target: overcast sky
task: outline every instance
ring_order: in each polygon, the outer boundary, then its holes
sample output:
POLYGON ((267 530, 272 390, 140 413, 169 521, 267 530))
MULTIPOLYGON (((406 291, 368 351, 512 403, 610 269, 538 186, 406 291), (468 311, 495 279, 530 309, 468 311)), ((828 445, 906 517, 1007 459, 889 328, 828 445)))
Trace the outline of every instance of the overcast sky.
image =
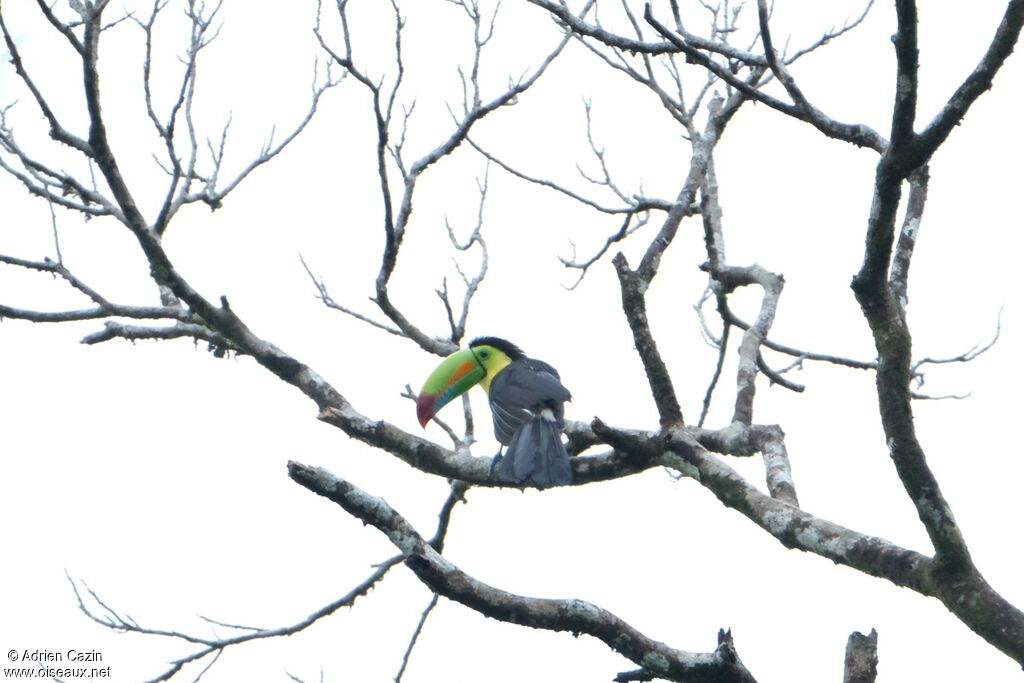
MULTIPOLYGON (((0 325, 0 419, 2 555, 0 650, 99 650, 116 681, 146 680, 191 648, 168 640, 110 633, 79 613, 66 573, 148 628, 227 634, 199 618, 264 627, 289 625, 348 591, 395 551, 383 536, 287 479, 287 460, 321 465, 388 501, 429 537, 449 486, 316 421, 316 406, 246 358, 218 359, 190 342, 78 344, 101 323, 44 326, 5 319, 0 325)), ((445 556, 488 584, 535 597, 582 597, 614 612, 646 634, 683 650, 710 651, 719 628, 732 628, 740 658, 760 681, 839 681, 847 634, 879 629, 880 683, 911 680, 1016 680, 1020 668, 970 632, 935 601, 782 546, 694 483, 656 470, 623 480, 552 491, 472 490, 455 515, 445 556)), ((920 440, 984 575, 1010 602, 1024 607, 1018 495, 1024 467, 1017 431, 1024 296, 1019 281, 1023 66, 1016 54, 933 160, 929 200, 911 275, 910 310, 915 356, 948 357, 990 341, 1001 315, 1001 341, 972 364, 932 367, 921 391, 969 398, 915 403, 920 440)), ((165 239, 178 270, 211 300, 224 295, 254 331, 318 370, 364 413, 421 434, 403 386, 418 388, 438 359, 318 303, 300 254, 341 302, 368 314, 382 242, 367 94, 351 81, 326 96, 315 121, 283 155, 252 175, 215 213, 201 205, 184 209, 165 239)), ((794 346, 869 360, 873 344, 848 286, 860 263, 875 157, 760 106, 748 106, 731 124, 716 154, 730 263, 760 263, 787 278, 772 338, 794 346)), ((606 259, 576 288, 556 257, 591 253, 619 224, 492 169, 484 216, 491 266, 470 318, 469 335, 500 334, 557 367, 574 396, 566 417, 650 429, 658 423, 606 259)), ((593 130, 622 186, 672 198, 688 166, 687 146, 656 103, 575 47, 517 104, 482 124, 479 139, 532 175, 546 175, 600 197, 576 175, 576 163, 593 172, 584 134, 584 98, 592 102, 593 130)), ((808 364, 791 377, 808 387, 802 395, 760 383, 754 420, 784 427, 802 507, 819 516, 929 554, 928 541, 886 455, 869 373, 808 364)), ((202 134, 216 136, 232 116, 228 166, 239 169, 277 125, 276 140, 303 116, 316 57, 312 6, 225 2, 222 31, 201 65, 196 111, 202 134)), ((327 681, 391 680, 430 592, 399 567, 367 598, 296 637, 230 649, 202 680, 327 681)), ((405 681, 607 680, 635 666, 592 638, 519 629, 442 599, 410 662, 405 681)), ((397 304, 429 333, 444 334, 447 324, 433 289, 456 280, 444 219, 464 238, 472 229, 483 162, 462 149, 424 178, 392 293, 397 304)), ((812 100, 836 119, 865 122, 886 133, 892 88, 893 9, 883 2, 855 33, 806 58, 794 72, 812 100)), ((650 317, 690 422, 695 419, 715 362, 692 308, 704 288, 701 224, 691 218, 673 245, 649 294, 650 317)), ((429 150, 448 133, 447 105, 460 103, 456 59, 466 65, 467 24, 453 6, 409 8, 406 104, 417 99, 408 145, 411 156, 429 150)), ((136 194, 150 210, 161 195, 156 142, 140 105, 139 30, 127 22, 111 31, 103 53, 105 109, 136 194)), ((926 122, 982 54, 1004 3, 921 3, 921 120, 926 122)), ((155 304, 147 266, 130 234, 110 219, 86 221, 58 210, 57 225, 65 264, 90 285, 121 303, 155 304)), ((6 0, 3 12, 40 84, 82 135, 80 66, 28 0, 6 0)), ((558 39, 539 11, 505 0, 484 96, 530 68, 558 39)), ((32 259, 55 256, 49 208, 5 175, 0 178, 0 253, 32 259)), ((859 4, 776 0, 776 40, 802 45, 859 12, 859 4)), ((83 304, 47 276, 1 267, 0 303, 49 311, 83 304)), ((62 159, 6 60, 0 72, 0 106, 17 101, 7 118, 46 159, 62 159)), ((358 11, 373 2, 354 0, 354 33, 372 73, 384 72, 388 25, 358 11)), ((707 426, 723 427, 731 414, 735 369, 732 352, 707 426)), ((160 67, 174 73, 179 9, 171 6, 160 67)), ((481 456, 495 450, 482 393, 476 399, 481 456)), ((760 459, 728 459, 755 484, 764 486, 760 459)), ((622 247, 634 263, 653 233, 647 230, 622 247)), ((757 292, 741 292, 735 308, 748 317, 758 304, 757 292)), ((457 256, 463 268, 475 269, 478 253, 457 256)))

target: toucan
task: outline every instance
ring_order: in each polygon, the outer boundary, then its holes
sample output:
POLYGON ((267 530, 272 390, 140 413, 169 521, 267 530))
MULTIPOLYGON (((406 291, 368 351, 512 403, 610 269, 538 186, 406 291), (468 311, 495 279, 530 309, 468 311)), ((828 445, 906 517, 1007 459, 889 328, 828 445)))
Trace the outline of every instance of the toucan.
POLYGON ((542 487, 571 484, 572 472, 567 452, 561 438, 564 427, 564 402, 571 400, 571 393, 562 385, 558 371, 548 363, 527 357, 521 349, 507 340, 496 337, 480 337, 472 341, 467 349, 457 351, 443 360, 427 379, 417 399, 417 417, 422 427, 445 405, 478 383, 486 392, 492 413, 495 438, 508 451, 502 456, 500 447, 492 468, 501 482, 542 487))

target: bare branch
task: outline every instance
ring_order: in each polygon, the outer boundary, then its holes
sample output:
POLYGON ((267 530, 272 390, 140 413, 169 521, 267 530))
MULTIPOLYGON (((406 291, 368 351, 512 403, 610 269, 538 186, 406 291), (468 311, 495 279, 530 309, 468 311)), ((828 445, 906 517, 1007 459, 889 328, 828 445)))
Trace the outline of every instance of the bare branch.
MULTIPOLYGON (((913 125, 916 112, 918 58, 917 47, 917 12, 913 0, 897 0, 898 29, 894 41, 896 48, 898 83, 894 104, 891 148, 881 156, 877 165, 866 236, 863 262, 851 285, 872 333, 878 355, 876 383, 880 415, 888 449, 900 479, 938 556, 955 572, 973 572, 974 568, 966 542, 934 475, 927 463, 924 451, 916 435, 910 390, 911 336, 900 297, 907 297, 898 279, 896 288, 891 286, 890 269, 902 183, 923 159, 916 157, 913 125)), ((923 208, 923 195, 919 190, 918 198, 923 208)))
POLYGON ((741 286, 752 284, 759 284, 764 291, 761 308, 755 323, 745 331, 739 350, 740 361, 737 373, 737 396, 733 421, 750 426, 752 419, 758 354, 760 347, 767 335, 773 321, 784 282, 783 278, 756 264, 745 268, 725 266, 710 274, 723 293, 728 293, 741 286))
MULTIPOLYGON (((914 140, 914 126, 916 115, 918 87, 919 58, 917 33, 918 23, 916 0, 895 0, 898 29, 893 37, 897 64, 897 86, 895 90, 890 138, 894 157, 910 147, 914 140)), ((905 171, 910 172, 909 166, 905 171)))
MULTIPOLYGON (((75 581, 68 577, 76 596, 80 609, 93 620, 111 629, 174 638, 206 647, 172 663, 172 667, 154 680, 158 681, 171 679, 186 664, 204 659, 212 653, 213 657, 206 665, 204 671, 213 665, 224 650, 230 647, 255 640, 295 635, 341 608, 352 606, 356 599, 365 595, 380 581, 389 570, 401 561, 401 556, 396 556, 380 564, 375 572, 366 580, 340 599, 321 608, 305 619, 290 626, 270 629, 226 623, 205 617, 200 617, 206 622, 228 628, 234 631, 248 631, 249 633, 227 638, 202 638, 179 632, 144 628, 130 618, 117 612, 103 601, 91 588, 82 584, 103 612, 99 613, 86 606, 75 581)), ((462 482, 453 482, 450 493, 439 512, 439 523, 434 536, 429 543, 440 552, 449 527, 452 513, 459 502, 463 502, 468 486, 462 482)), ((430 608, 424 613, 416 632, 417 636, 426 618, 436 601, 436 594, 430 608)), ((403 664, 404 669, 416 637, 414 635, 403 664)))
POLYGON ((585 117, 585 127, 586 137, 593 156, 597 160, 601 173, 601 178, 590 176, 577 164, 577 170, 584 179, 594 185, 607 188, 626 205, 633 204, 634 200, 621 190, 612 179, 605 157, 605 150, 597 144, 593 136, 592 113, 590 101, 584 101, 585 117))
POLYGON ((648 247, 636 271, 645 285, 650 283, 656 274, 662 257, 668 247, 672 242, 683 218, 689 215, 690 208, 695 202, 697 193, 704 183, 708 166, 711 161, 713 150, 730 116, 739 105, 739 99, 724 106, 721 100, 715 99, 709 106, 710 114, 703 133, 691 140, 692 150, 689 172, 677 196, 673 206, 666 217, 658 234, 648 247))
POLYGON ((434 592, 429 603, 422 613, 417 625, 412 634, 408 645, 402 659, 400 668, 395 677, 395 683, 400 683, 408 666, 409 660, 425 624, 427 619, 438 603, 438 594, 434 592))
POLYGON ((82 339, 82 343, 92 345, 116 339, 131 341, 154 341, 187 338, 207 342, 209 350, 217 357, 225 357, 229 351, 238 353, 242 351, 228 339, 222 335, 201 324, 179 322, 167 327, 147 327, 128 325, 115 321, 106 321, 103 330, 87 335, 82 339))
POLYGON ((764 372, 771 380, 795 390, 802 390, 771 370, 763 360, 761 350, 770 330, 784 283, 782 276, 770 272, 756 264, 743 269, 726 265, 723 215, 713 157, 708 159, 701 185, 701 201, 705 248, 709 260, 701 267, 709 273, 710 282, 705 294, 697 306, 698 314, 705 299, 713 292, 716 297, 723 325, 716 370, 707 390, 698 427, 702 426, 706 418, 713 392, 721 372, 731 324, 727 316, 729 295, 739 286, 757 283, 764 291, 756 323, 745 330, 740 344, 735 405, 731 429, 743 425, 753 434, 754 444, 761 453, 765 464, 768 489, 773 498, 798 506, 798 501, 783 433, 779 427, 752 426, 757 370, 764 372))
MULTIPOLYGON (((588 24, 579 16, 573 14, 564 3, 553 0, 528 0, 533 4, 545 9, 560 22, 579 35, 592 38, 608 46, 625 52, 652 55, 686 52, 674 41, 652 43, 629 38, 609 32, 595 24, 588 24)), ((696 49, 719 54, 745 63, 766 66, 763 57, 734 47, 726 43, 706 39, 693 34, 680 32, 681 38, 696 49)))
POLYGON ((260 365, 307 395, 320 409, 320 419, 422 471, 455 480, 438 516, 438 532, 427 541, 386 503, 323 471, 290 463, 290 476, 386 533, 402 553, 337 602, 291 626, 269 630, 204 619, 232 631, 232 638, 204 638, 181 632, 147 629, 72 582, 81 609, 107 627, 191 642, 194 648, 155 680, 165 680, 202 660, 201 677, 229 645, 294 633, 369 591, 388 569, 403 560, 435 594, 413 636, 397 677, 403 677, 411 652, 439 593, 482 612, 515 623, 594 635, 642 667, 621 680, 644 680, 658 676, 681 680, 753 680, 736 656, 730 635, 723 632, 713 653, 684 653, 650 639, 599 607, 576 600, 536 600, 495 589, 462 572, 441 555, 453 511, 470 484, 501 485, 490 480, 490 458, 472 457, 473 418, 464 399, 467 429, 463 439, 445 425, 455 447, 451 451, 359 411, 311 368, 252 332, 222 296, 219 305, 199 292, 174 268, 160 238, 178 207, 193 200, 215 207, 249 173, 281 151, 309 123, 321 95, 340 80, 330 74, 335 61, 371 95, 386 243, 373 299, 388 323, 336 305, 322 280, 305 268, 322 302, 388 333, 410 338, 432 353, 448 353, 465 334, 470 304, 488 268, 488 251, 482 235, 486 174, 474 229, 462 242, 448 224, 455 250, 468 250, 478 244, 483 256, 476 276, 455 262, 466 289, 460 309, 444 280, 440 294, 450 327, 450 339, 428 337, 390 300, 388 288, 411 216, 417 179, 466 142, 514 176, 553 189, 601 212, 625 217, 618 229, 591 260, 563 262, 584 272, 648 220, 650 210, 665 211, 659 232, 634 271, 621 253, 614 260, 622 302, 659 413, 661 431, 614 429, 596 418, 590 425, 567 425, 573 453, 601 444, 611 450, 571 461, 576 485, 666 467, 695 478, 725 505, 742 513, 785 546, 809 552, 936 598, 980 635, 1018 661, 1024 661, 1024 616, 989 588, 972 563, 963 538, 916 441, 910 400, 924 396, 909 389, 920 367, 929 363, 964 362, 983 354, 996 340, 951 359, 913 358, 905 319, 908 273, 927 188, 927 168, 921 165, 948 134, 949 111, 962 115, 991 79, 1017 40, 1024 1, 1013 0, 986 56, 945 110, 920 137, 914 134, 917 74, 916 8, 910 0, 898 0, 897 87, 891 145, 873 130, 830 120, 809 102, 786 68, 794 59, 848 30, 847 25, 788 59, 775 51, 766 0, 758 1, 764 57, 729 45, 737 26, 738 7, 723 5, 712 11, 710 40, 686 33, 677 2, 670 0, 674 31, 659 24, 646 12, 647 24, 624 8, 635 39, 613 35, 562 3, 532 0, 569 28, 555 50, 525 77, 513 81, 494 99, 485 98, 480 83, 483 49, 493 37, 495 15, 484 16, 473 0, 449 0, 464 9, 473 27, 474 59, 460 69, 463 109, 436 146, 414 161, 403 146, 414 106, 400 92, 404 76, 403 20, 395 1, 394 61, 389 76, 377 79, 353 59, 347 0, 338 0, 342 48, 332 49, 319 32, 317 37, 330 56, 326 81, 314 73, 311 110, 282 143, 272 133, 258 156, 225 186, 220 183, 229 133, 207 141, 211 173, 198 172, 199 145, 192 115, 196 63, 199 51, 217 35, 211 24, 219 6, 206 13, 201 3, 188 5, 193 27, 181 79, 174 82, 171 111, 158 113, 150 93, 152 33, 163 0, 156 0, 147 23, 129 14, 105 25, 100 17, 108 0, 73 4, 82 21, 65 25, 39 0, 47 19, 81 54, 90 127, 87 141, 69 135, 45 102, 12 49, 16 72, 39 105, 55 139, 83 155, 105 180, 104 192, 19 148, 0 114, 0 166, 41 198, 87 215, 112 215, 133 233, 149 264, 164 305, 151 307, 117 305, 79 279, 65 266, 51 205, 56 261, 0 256, 0 265, 46 273, 91 302, 85 309, 46 312, 0 306, 0 315, 46 322, 105 319, 105 327, 84 342, 184 338, 206 341, 215 353, 250 354, 260 365), (853 287, 874 335, 879 361, 863 362, 811 353, 773 343, 768 337, 783 284, 782 277, 757 266, 728 266, 711 155, 732 115, 745 100, 755 99, 811 124, 828 134, 881 152, 863 265, 853 287), (608 64, 658 96, 693 145, 687 176, 673 202, 639 197, 621 190, 588 126, 587 136, 600 169, 590 180, 615 195, 623 207, 604 207, 551 181, 514 172, 468 138, 474 126, 535 84, 570 39, 578 39, 608 64), (781 427, 753 423, 756 372, 790 388, 801 388, 781 376, 807 358, 876 370, 880 411, 892 459, 935 548, 932 558, 845 528, 800 510, 781 427), (683 220, 697 211, 696 193, 700 191, 708 264, 724 328, 717 340, 718 367, 710 381, 697 429, 689 429, 647 319, 646 295, 683 220), (146 111, 164 149, 158 162, 171 178, 156 222, 148 225, 115 158, 100 101, 99 53, 102 32, 129 17, 146 31, 146 111), (715 431, 703 429, 733 325, 743 330, 733 423, 715 431), (765 290, 760 311, 752 326, 739 321, 728 309, 728 296, 736 287, 758 283, 765 290), (744 480, 710 450, 742 457, 760 453, 764 462, 768 496, 744 480), (710 73, 688 107, 681 75, 683 55, 710 73), (699 103, 724 82, 726 98, 712 97, 706 128, 692 123, 699 103), (798 360, 780 372, 765 363, 763 347, 787 353, 798 360), (908 207, 896 242, 896 216, 904 180, 910 184, 908 207), (777 77, 793 103, 761 92, 765 83, 777 77), (667 39, 651 43, 652 28, 667 39), (121 319, 159 321, 138 326, 121 319), (401 182, 389 180, 397 165, 401 182))
MULTIPOLYGON (((786 389, 798 393, 805 391, 805 386, 787 379, 783 375, 795 366, 799 367, 802 362, 799 358, 781 370, 777 371, 770 367, 765 360, 760 350, 757 355, 756 364, 757 368, 769 379, 772 384, 780 386, 786 389)), ((764 344, 763 338, 760 344, 764 344)))
POLYGON ((273 144, 273 134, 259 154, 236 174, 234 178, 218 189, 215 183, 223 156, 223 139, 220 153, 215 158, 214 173, 201 192, 185 194, 180 200, 179 204, 201 201, 215 209, 222 203, 226 196, 239 186, 251 173, 277 156, 301 134, 316 115, 321 99, 326 92, 341 83, 343 77, 339 78, 332 77, 328 68, 328 73, 324 81, 318 83, 318 76, 315 69, 311 89, 311 99, 309 108, 302 118, 280 142, 273 144))
POLYGON ((784 435, 781 428, 776 425, 756 427, 754 438, 761 453, 765 464, 767 489, 773 498, 789 504, 795 507, 800 507, 793 478, 784 435))
MULTIPOLYGON (((59 121, 48 102, 26 70, 18 48, 11 35, 5 22, 2 7, 0 7, 0 28, 13 65, 18 76, 31 93, 37 105, 49 124, 51 137, 56 140, 80 152, 89 157, 93 157, 93 151, 89 143, 68 131, 59 121)), ((43 0, 38 0, 39 4, 43 5, 43 0)), ((52 13, 48 13, 48 18, 52 17, 52 13)))
POLYGON ((350 607, 358 599, 369 593, 391 569, 402 561, 402 555, 397 555, 380 564, 375 571, 353 589, 336 600, 320 608, 303 619, 288 626, 270 629, 254 629, 250 627, 237 627, 226 625, 234 630, 248 631, 238 635, 222 638, 201 637, 178 631, 144 627, 130 617, 117 611, 102 601, 98 595, 85 584, 68 577, 80 609, 88 618, 104 627, 117 631, 162 637, 198 645, 198 649, 171 662, 171 666, 148 683, 155 683, 170 680, 187 665, 202 661, 212 655, 215 659, 226 649, 249 642, 292 635, 301 632, 313 624, 345 607, 350 607), (88 604, 79 588, 80 583, 100 610, 88 604))
POLYGON ((843 683, 874 683, 876 679, 878 659, 877 654, 878 633, 873 628, 868 636, 856 631, 850 634, 846 647, 843 683))
POLYGON ((61 33, 62 33, 72 47, 81 55, 83 52, 83 47, 80 41, 72 29, 72 26, 61 21, 56 17, 51 8, 46 2, 46 0, 37 0, 37 4, 44 15, 51 25, 61 33))
MULTIPOLYGON (((569 268, 577 269, 579 272, 577 280, 567 288, 574 289, 581 283, 591 266, 602 258, 613 245, 624 240, 630 235, 647 224, 649 217, 647 213, 642 214, 628 214, 623 221, 619 230, 608 237, 600 248, 590 257, 582 261, 576 260, 575 256, 571 259, 559 257, 562 264, 569 268)), ((575 245, 572 246, 575 252, 575 245)))
POLYGON ((466 142, 491 162, 495 164, 511 175, 530 183, 553 190, 602 213, 611 214, 630 214, 654 210, 669 211, 673 203, 664 200, 634 197, 630 199, 626 205, 619 207, 614 207, 601 204, 548 179, 532 176, 520 171, 503 161, 495 155, 481 147, 468 136, 466 142))
POLYGON ((693 149, 688 175, 658 234, 649 245, 638 267, 634 270, 630 269, 624 255, 620 251, 612 261, 619 278, 623 309, 634 338, 634 344, 643 364, 659 414, 662 429, 684 425, 683 415, 677 399, 670 374, 658 350, 647 319, 645 295, 648 286, 656 274, 664 253, 675 237, 681 221, 695 200, 699 188, 704 186, 714 147, 731 114, 741 103, 737 98, 724 107, 720 100, 712 100, 709 117, 703 134, 694 136, 691 143, 693 149))
POLYGON ((928 168, 926 164, 917 170, 910 177, 910 190, 904 218, 891 266, 889 286, 899 304, 905 309, 908 302, 908 279, 912 256, 921 223, 926 200, 929 175, 928 168))
POLYGON ((203 339, 212 343, 225 341, 218 338, 208 328, 194 324, 192 313, 179 306, 138 306, 113 303, 73 274, 62 261, 53 261, 47 257, 40 261, 33 261, 0 254, 0 264, 46 273, 65 281, 70 287, 89 298, 97 306, 90 308, 55 311, 43 311, 0 304, 0 318, 5 317, 39 323, 57 323, 114 318, 126 318, 142 320, 167 320, 176 321, 175 326, 160 328, 133 328, 114 321, 108 321, 103 331, 89 335, 83 339, 83 343, 94 343, 118 336, 130 339, 144 338, 173 338, 186 336, 203 339), (140 330, 148 330, 153 334, 147 337, 140 330))
POLYGON ((949 135, 952 130, 964 117, 969 109, 981 94, 990 88, 996 74, 1014 49, 1024 25, 1024 0, 1010 0, 1001 21, 985 54, 972 72, 955 91, 938 114, 918 136, 916 159, 909 162, 912 168, 927 160, 949 135))
POLYGON ((328 308, 341 312, 376 328, 397 336, 403 336, 402 330, 377 321, 340 304, 334 300, 322 278, 315 275, 301 254, 299 258, 302 265, 317 291, 317 298, 328 308))
POLYGON ((647 284, 637 270, 631 269, 624 255, 620 252, 611 260, 619 279, 623 310, 633 335, 634 345, 642 361, 654 401, 659 413, 659 420, 663 430, 674 425, 684 425, 684 419, 673 384, 671 376, 662 358, 650 328, 647 316, 645 294, 647 284))
POLYGON ((917 400, 964 400, 971 397, 971 393, 960 394, 931 395, 916 391, 912 391, 910 394, 912 399, 917 400))
MULTIPOLYGON (((954 356, 941 358, 925 357, 914 362, 911 368, 911 372, 915 377, 919 377, 919 371, 922 366, 928 364, 946 364, 970 362, 993 348, 998 341, 1001 333, 1001 325, 1002 309, 1000 309, 996 321, 996 328, 992 338, 988 342, 974 346, 965 352, 954 356)), ((923 384, 923 381, 919 381, 918 385, 923 384)))
MULTIPOLYGON (((898 30, 895 42, 899 80, 893 116, 893 149, 882 157, 877 169, 863 264, 854 280, 853 288, 874 336, 879 355, 878 386, 880 409, 887 440, 898 473, 938 554, 962 572, 973 571, 970 556, 961 533, 930 469, 915 434, 910 404, 912 397, 908 385, 911 372, 910 337, 902 311, 901 300, 907 297, 903 280, 907 259, 900 253, 895 264, 900 269, 887 279, 894 239, 896 214, 902 181, 926 161, 973 102, 988 86, 1017 41, 1024 19, 1024 2, 1012 0, 987 52, 972 75, 965 81, 939 117, 917 138, 912 128, 916 111, 918 57, 917 52, 917 16, 915 4, 909 0, 901 0, 897 5, 898 30)), ((918 181, 918 197, 923 207, 923 184, 918 181)), ((904 253, 909 257, 909 243, 904 240, 904 253)))
POLYGON ((758 0, 758 10, 760 33, 768 64, 772 72, 779 80, 794 103, 800 119, 810 123, 827 136, 870 148, 881 153, 886 149, 886 142, 874 131, 862 124, 850 125, 833 120, 811 104, 787 69, 786 64, 778 56, 773 45, 769 24, 768 0, 758 0))
MULTIPOLYGON (((451 440, 454 448, 458 449, 463 448, 468 448, 469 440, 461 438, 457 435, 453 428, 435 414, 431 419, 432 423, 436 424, 444 430, 451 440)), ((413 391, 410 385, 406 384, 401 394, 401 396, 415 402, 417 399, 417 393, 413 391)), ((467 422, 467 428, 468 430, 472 422, 467 422)), ((472 414, 466 409, 466 415, 468 416, 472 414)))
POLYGON ((94 189, 88 188, 67 172, 54 169, 34 158, 20 147, 6 122, 6 114, 10 107, 0 108, 0 152, 6 152, 12 156, 11 162, 0 155, 0 168, 22 183, 31 194, 41 197, 47 201, 84 214, 87 218, 96 216, 109 215, 119 216, 119 212, 108 199, 94 189))
POLYGON ((80 321, 100 319, 115 316, 119 316, 144 319, 176 318, 182 315, 179 310, 156 307, 139 307, 111 305, 107 307, 102 307, 57 311, 41 311, 30 309, 24 309, 0 304, 0 318, 7 318, 23 320, 39 323, 55 323, 80 321))
POLYGON ((747 441, 748 434, 741 429, 732 427, 716 432, 697 432, 693 436, 677 431, 672 434, 670 446, 677 444, 678 455, 668 451, 660 460, 666 466, 683 472, 689 467, 696 467, 698 481, 712 492, 723 504, 740 512, 786 546, 813 553, 873 576, 883 578, 897 585, 909 587, 925 595, 935 595, 926 579, 931 560, 916 552, 902 548, 882 539, 861 534, 805 512, 790 503, 762 493, 746 481, 722 460, 708 453, 704 445, 743 454, 756 445, 747 441))
POLYGON ((487 273, 489 265, 489 256, 487 246, 482 234, 484 207, 487 195, 489 179, 489 165, 485 170, 483 179, 478 181, 479 200, 475 224, 472 233, 464 243, 459 242, 450 223, 446 220, 446 226, 450 242, 456 250, 465 252, 475 245, 479 246, 481 254, 479 267, 476 274, 471 278, 465 275, 456 261, 454 265, 463 281, 465 290, 458 318, 454 314, 449 297, 446 281, 438 294, 444 305, 448 317, 452 343, 457 345, 464 336, 470 308, 472 301, 487 273))
MULTIPOLYGON (((643 71, 635 68, 622 50, 613 49, 611 56, 590 40, 584 40, 582 34, 574 33, 581 44, 609 67, 621 72, 650 90, 658 96, 665 110, 684 127, 691 125, 692 113, 685 108, 680 75, 674 64, 673 55, 668 53, 666 69, 671 76, 677 92, 671 93, 661 86, 654 71, 650 55, 641 54, 642 63, 644 67, 643 71)), ((635 21, 630 12, 631 22, 635 21)))
MULTIPOLYGON (((401 561, 401 556, 396 556, 380 564, 370 577, 344 596, 318 610, 302 620, 289 626, 271 629, 232 624, 206 617, 201 617, 205 622, 235 631, 246 631, 247 633, 224 638, 214 638, 197 636, 182 632, 144 627, 130 617, 121 613, 102 600, 94 590, 85 584, 68 578, 81 611, 93 621, 114 630, 169 638, 203 646, 190 654, 173 661, 169 668, 152 680, 157 681, 166 681, 178 674, 186 665, 206 660, 204 668, 197 678, 214 664, 222 653, 230 647, 261 639, 295 635, 343 607, 350 607, 358 598, 367 594, 384 576, 389 570, 401 561), (80 586, 96 606, 87 604, 80 586)), ((456 481, 439 514, 438 529, 431 543, 438 548, 442 546, 454 507, 465 495, 466 485, 456 481)))
MULTIPOLYGON (((762 343, 764 347, 794 357, 800 361, 809 360, 828 363, 845 367, 864 370, 872 370, 877 368, 877 361, 866 361, 828 354, 803 350, 798 348, 777 342, 766 338, 762 343)), ((727 306, 723 307, 719 306, 723 316, 729 323, 741 329, 748 330, 751 324, 739 318, 727 306)))
MULTIPOLYGON (((401 190, 393 187, 389 178, 387 160, 394 150, 389 145, 392 110, 402 73, 401 34, 404 24, 396 9, 396 59, 398 78, 388 95, 356 65, 353 59, 346 4, 343 0, 337 4, 342 26, 344 53, 332 50, 317 25, 316 34, 323 48, 372 94, 377 141, 377 166, 384 209, 385 246, 376 283, 375 303, 402 333, 430 352, 441 355, 449 353, 455 348, 449 340, 431 338, 408 319, 391 300, 388 285, 396 265, 398 255, 412 211, 414 194, 418 177, 462 144, 475 124, 498 109, 514 103, 517 97, 528 90, 541 77, 569 40, 567 34, 529 75, 510 83, 504 92, 488 102, 479 97, 478 70, 475 66, 470 72, 470 81, 466 86, 475 93, 467 100, 467 110, 462 117, 456 119, 455 129, 434 149, 410 164, 406 164, 401 158, 397 159, 404 181, 401 190)), ((479 52, 490 37, 490 30, 482 28, 482 20, 478 13, 466 4, 466 9, 473 23, 476 49, 475 64, 480 60, 479 52)))
POLYGON ((610 612, 584 601, 530 598, 492 587, 467 574, 442 556, 397 512, 382 499, 371 496, 354 485, 323 470, 292 462, 289 466, 290 475, 295 482, 339 505, 350 514, 382 531, 402 553, 406 564, 422 582, 435 592, 498 620, 551 630, 588 634, 601 640, 611 648, 661 677, 698 683, 714 681, 751 683, 754 679, 740 661, 730 639, 720 637, 720 647, 712 653, 692 653, 674 649, 647 637, 610 612))
MULTIPOLYGON (((808 113, 796 105, 790 104, 768 95, 759 89, 733 74, 729 69, 718 64, 693 44, 689 43, 659 22, 651 15, 649 5, 644 15, 647 22, 691 59, 705 68, 717 77, 749 98, 760 102, 789 116, 814 123, 827 136, 846 141, 856 145, 882 151, 886 148, 886 142, 873 130, 862 124, 844 124, 821 118, 810 119, 808 113)), ((756 65, 760 60, 747 63, 756 65)))
POLYGON ((853 20, 845 22, 839 29, 834 28, 824 33, 820 38, 803 48, 798 49, 784 58, 783 63, 787 65, 792 64, 803 56, 820 48, 826 45, 835 39, 851 31, 861 25, 874 5, 874 0, 868 0, 861 14, 853 20))
POLYGON ((707 418, 714 392, 722 373, 729 337, 731 326, 723 321, 723 329, 722 334, 718 343, 718 351, 716 365, 707 387, 702 405, 700 417, 697 423, 697 427, 703 427, 707 418))

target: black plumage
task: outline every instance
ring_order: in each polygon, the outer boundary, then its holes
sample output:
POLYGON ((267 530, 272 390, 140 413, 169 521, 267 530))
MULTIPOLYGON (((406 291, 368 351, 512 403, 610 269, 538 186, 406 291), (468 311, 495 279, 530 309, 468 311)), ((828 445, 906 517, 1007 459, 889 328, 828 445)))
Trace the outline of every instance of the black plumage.
POLYGON ((562 442, 562 432, 564 428, 564 402, 571 400, 571 394, 561 382, 558 371, 548 363, 527 357, 518 347, 500 338, 488 337, 474 340, 469 347, 488 345, 506 354, 513 361, 496 373, 489 384, 488 393, 496 439, 508 449, 496 466, 496 474, 502 481, 542 487, 572 483, 572 473, 568 454, 562 442))

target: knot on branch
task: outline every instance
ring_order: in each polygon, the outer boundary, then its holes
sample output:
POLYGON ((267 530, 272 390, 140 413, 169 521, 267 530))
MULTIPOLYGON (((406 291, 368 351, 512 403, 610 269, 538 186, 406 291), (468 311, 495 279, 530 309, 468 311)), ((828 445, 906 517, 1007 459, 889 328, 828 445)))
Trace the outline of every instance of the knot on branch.
POLYGON ((718 644, 716 648, 715 654, 721 661, 732 664, 737 663, 739 658, 734 645, 731 629, 720 629, 718 633, 718 644))
POLYGON ((692 464, 694 459, 695 446, 697 445, 696 439, 693 434, 684 429, 674 429, 666 432, 661 438, 664 450, 673 452, 692 464))
POLYGON ((613 447, 622 461, 636 467, 638 471, 649 467, 664 450, 664 439, 660 434, 653 438, 633 432, 616 429, 608 426, 599 418, 595 417, 591 423, 591 427, 595 435, 604 443, 613 447))

